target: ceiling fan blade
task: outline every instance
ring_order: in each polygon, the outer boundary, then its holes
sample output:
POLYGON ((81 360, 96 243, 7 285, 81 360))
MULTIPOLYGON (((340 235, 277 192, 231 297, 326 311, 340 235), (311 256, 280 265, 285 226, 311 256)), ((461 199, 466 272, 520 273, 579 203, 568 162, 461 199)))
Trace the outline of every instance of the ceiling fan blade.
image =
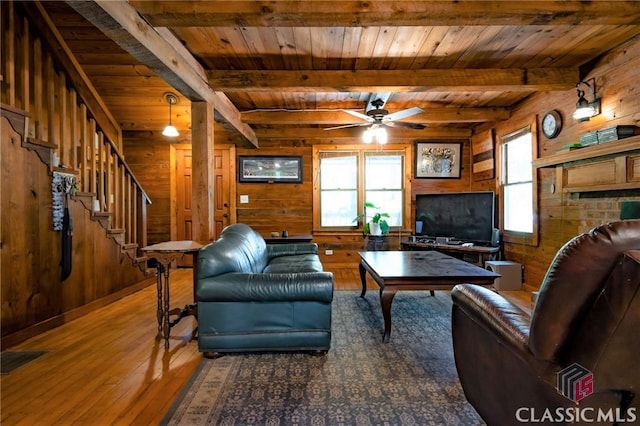
POLYGON ((349 124, 325 128, 322 130, 331 130, 356 127, 363 126, 367 126, 371 124, 369 123, 357 123, 355 124, 349 124))
POLYGON ((373 122, 375 120, 369 116, 356 111, 350 110, 342 110, 345 112, 356 117, 364 120, 368 122, 369 123, 373 122))
POLYGON ((391 127, 400 127, 417 130, 421 130, 425 128, 426 128, 426 126, 422 124, 417 123, 399 122, 390 121, 384 122, 383 120, 383 124, 384 124, 391 127))
POLYGON ((399 111, 389 114, 382 118, 382 122, 394 121, 406 118, 407 117, 418 114, 423 112, 422 108, 416 107, 411 108, 399 111))

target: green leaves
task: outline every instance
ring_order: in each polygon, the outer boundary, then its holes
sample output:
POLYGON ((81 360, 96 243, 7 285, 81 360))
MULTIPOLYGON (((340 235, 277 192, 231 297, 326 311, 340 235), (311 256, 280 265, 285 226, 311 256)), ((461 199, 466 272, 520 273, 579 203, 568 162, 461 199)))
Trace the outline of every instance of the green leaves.
POLYGON ((390 228, 387 221, 382 218, 388 218, 391 216, 387 213, 381 212, 377 212, 372 216, 367 214, 367 209, 373 209, 377 210, 381 209, 370 202, 364 202, 364 211, 353 219, 353 222, 357 222, 360 218, 365 218, 365 222, 363 226, 363 232, 366 234, 370 233, 370 227, 369 222, 376 223, 380 225, 381 232, 384 234, 388 233, 390 228))

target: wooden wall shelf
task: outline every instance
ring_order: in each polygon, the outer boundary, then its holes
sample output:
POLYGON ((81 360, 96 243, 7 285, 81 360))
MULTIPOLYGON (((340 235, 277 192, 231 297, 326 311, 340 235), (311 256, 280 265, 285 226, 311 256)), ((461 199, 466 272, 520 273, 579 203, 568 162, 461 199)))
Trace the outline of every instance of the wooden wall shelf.
POLYGON ((557 188, 563 192, 570 194, 577 193, 640 189, 640 136, 635 136, 618 141, 586 147, 541 158, 533 161, 534 167, 540 168, 555 167, 557 188))
POLYGON ((533 161, 533 166, 536 168, 552 167, 578 161, 599 158, 597 157, 613 156, 634 151, 640 151, 640 136, 635 136, 617 141, 613 141, 598 145, 589 146, 571 151, 556 154, 540 158, 533 161))

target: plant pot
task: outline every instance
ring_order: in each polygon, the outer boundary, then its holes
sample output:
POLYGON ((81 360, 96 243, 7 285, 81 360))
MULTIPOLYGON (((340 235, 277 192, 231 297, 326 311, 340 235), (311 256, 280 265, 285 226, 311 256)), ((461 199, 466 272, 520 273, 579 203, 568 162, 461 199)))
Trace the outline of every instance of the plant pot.
POLYGON ((369 227, 370 235, 378 236, 382 235, 382 231, 379 223, 370 222, 369 227))

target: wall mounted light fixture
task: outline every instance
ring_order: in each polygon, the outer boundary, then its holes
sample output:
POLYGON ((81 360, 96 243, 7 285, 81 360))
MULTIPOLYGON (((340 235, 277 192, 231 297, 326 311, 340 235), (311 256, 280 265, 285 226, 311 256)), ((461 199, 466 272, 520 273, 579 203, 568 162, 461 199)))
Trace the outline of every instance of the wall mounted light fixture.
POLYGON ((386 130, 383 125, 378 124, 374 124, 365 130, 363 134, 363 143, 369 144, 375 141, 380 145, 383 145, 387 143, 387 134, 386 130))
POLYGON ((179 136, 179 132, 177 130, 172 124, 172 119, 171 109, 172 105, 177 104, 179 98, 174 93, 168 92, 163 95, 166 101, 169 105, 169 125, 165 127, 162 133, 164 136, 171 137, 175 137, 179 136))
POLYGON ((573 115, 574 119, 580 122, 587 121, 592 117, 600 114, 601 110, 601 99, 596 97, 595 77, 590 79, 585 81, 580 81, 576 86, 578 97, 578 101, 576 104, 576 110, 573 115), (589 91, 591 95, 591 101, 588 101, 585 97, 585 91, 581 90, 581 85, 586 87, 589 91))

